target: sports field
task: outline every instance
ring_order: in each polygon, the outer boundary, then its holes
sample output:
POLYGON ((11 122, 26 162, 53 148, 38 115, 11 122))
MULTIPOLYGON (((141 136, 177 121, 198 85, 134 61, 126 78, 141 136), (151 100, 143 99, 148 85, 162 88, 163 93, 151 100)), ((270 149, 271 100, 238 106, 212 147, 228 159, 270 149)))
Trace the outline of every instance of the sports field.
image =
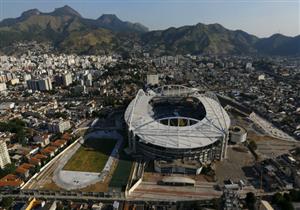
POLYGON ((120 158, 116 169, 114 173, 110 182, 109 187, 119 188, 124 190, 128 181, 130 174, 133 162, 130 157, 125 154, 123 150, 120 154, 120 158))
POLYGON ((89 138, 91 139, 86 139, 85 141, 76 152, 70 159, 66 164, 63 169, 64 170, 76 171, 93 172, 101 172, 103 169, 116 143, 116 140, 112 139, 96 138, 89 138))

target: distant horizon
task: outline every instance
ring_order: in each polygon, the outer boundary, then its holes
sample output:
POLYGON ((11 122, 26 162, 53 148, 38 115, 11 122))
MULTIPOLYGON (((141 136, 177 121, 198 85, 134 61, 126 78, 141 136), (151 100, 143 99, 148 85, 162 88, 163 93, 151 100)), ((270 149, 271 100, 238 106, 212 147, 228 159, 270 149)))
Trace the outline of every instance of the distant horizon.
POLYGON ((208 24, 219 24, 230 30, 241 30, 261 38, 269 37, 277 33, 287 36, 294 37, 300 35, 300 0, 288 0, 285 2, 278 0, 263 0, 259 1, 255 0, 251 1, 245 0, 213 0, 209 1, 205 0, 201 0, 197 1, 193 0, 182 1, 176 0, 152 0, 142 0, 138 1, 134 0, 113 0, 109 1, 105 0, 88 0, 84 1, 80 0, 51 0, 31 0, 27 1, 15 0, 0 0, 0 20, 20 17, 23 12, 32 9, 37 9, 43 13, 48 13, 53 11, 57 8, 67 5, 80 13, 83 18, 96 19, 104 14, 114 14, 123 21, 127 21, 144 25, 151 31, 156 30, 164 30, 173 27, 179 27, 189 25, 195 25, 199 23, 208 24))

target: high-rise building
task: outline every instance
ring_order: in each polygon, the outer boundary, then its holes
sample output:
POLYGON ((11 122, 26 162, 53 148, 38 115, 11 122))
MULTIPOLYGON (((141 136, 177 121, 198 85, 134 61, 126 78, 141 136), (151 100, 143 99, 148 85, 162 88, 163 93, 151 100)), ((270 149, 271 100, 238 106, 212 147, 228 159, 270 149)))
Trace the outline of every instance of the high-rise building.
POLYGON ((72 84, 72 77, 71 73, 67 73, 63 75, 62 74, 63 82, 64 87, 65 86, 70 86, 68 85, 72 84))
POLYGON ((3 169, 6 165, 11 163, 11 162, 7 148, 7 147, 6 143, 4 139, 0 139, 0 168, 3 169))
POLYGON ((55 121, 54 121, 48 124, 48 131, 54 133, 62 133, 67 130, 71 128, 71 125, 69 121, 67 120, 65 121, 59 120, 55 121))
POLYGON ((26 81, 31 79, 31 75, 29 74, 24 74, 23 76, 23 80, 26 81))
POLYGON ((38 90, 38 80, 30 80, 32 79, 26 81, 27 85, 28 88, 34 91, 37 90, 38 90))
POLYGON ((52 83, 50 78, 49 77, 45 78, 36 80, 28 80, 27 83, 28 88, 34 91, 45 91, 52 90, 52 83))
POLYGON ((89 73, 85 75, 84 74, 85 85, 88 86, 92 86, 92 75, 93 74, 89 73))
POLYGON ((5 83, 0 83, 0 92, 5 91, 7 88, 5 83))
POLYGON ((52 85, 51 80, 48 76, 48 78, 45 78, 38 81, 39 86, 39 90, 44 91, 50 90, 52 89, 52 85))
POLYGON ((61 74, 57 75, 54 77, 55 83, 59 86, 68 86, 73 83, 72 75, 71 73, 67 73, 65 74, 61 74))
POLYGON ((159 84, 159 79, 157 74, 149 74, 151 75, 147 75, 147 84, 150 85, 155 85, 159 84))
POLYGON ((71 92, 77 95, 81 95, 87 93, 87 90, 85 85, 78 85, 76 86, 71 89, 73 91, 71 92))
POLYGON ((248 63, 247 62, 245 67, 247 70, 251 70, 252 68, 252 64, 253 63, 249 62, 248 63))

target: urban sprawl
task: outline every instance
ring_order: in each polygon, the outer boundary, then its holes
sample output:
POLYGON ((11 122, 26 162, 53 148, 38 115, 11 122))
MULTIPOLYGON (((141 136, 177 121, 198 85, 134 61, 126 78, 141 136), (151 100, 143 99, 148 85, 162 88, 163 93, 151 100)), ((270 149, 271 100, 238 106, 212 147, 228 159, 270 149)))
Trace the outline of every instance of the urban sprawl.
POLYGON ((24 54, 0 56, 0 162, 1 172, 0 182, 1 204, 6 208, 14 206, 18 209, 210 209, 280 209, 300 208, 300 62, 299 57, 272 57, 197 55, 154 56, 146 52, 139 54, 80 55, 52 53, 50 49, 40 49, 36 43, 18 43, 24 54), (196 143, 201 131, 196 130, 205 118, 212 126, 206 125, 206 136, 212 142, 205 145, 196 143), (209 136, 213 126, 220 132, 220 141, 209 136), (152 121, 146 123, 145 112, 159 123, 151 126, 152 121), (168 139, 175 130, 176 141, 164 142, 164 138, 168 139), (190 113, 199 108, 203 109, 203 114, 190 113), (184 136, 186 132, 195 132, 196 137, 191 134, 184 136), (182 140, 191 142, 188 148, 182 140), (144 100, 149 100, 149 104, 144 104, 144 100), (173 155, 175 149, 178 153, 173 155))

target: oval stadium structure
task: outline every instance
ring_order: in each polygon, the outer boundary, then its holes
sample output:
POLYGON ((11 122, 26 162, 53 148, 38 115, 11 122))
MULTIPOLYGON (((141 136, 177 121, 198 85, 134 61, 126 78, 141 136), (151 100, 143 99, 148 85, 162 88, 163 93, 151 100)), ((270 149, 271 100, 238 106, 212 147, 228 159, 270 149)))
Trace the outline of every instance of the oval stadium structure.
POLYGON ((181 160, 196 160, 202 163, 207 163, 216 160, 222 160, 226 155, 226 151, 228 136, 228 132, 230 125, 230 118, 218 101, 217 97, 211 93, 199 93, 199 89, 189 88, 184 86, 175 85, 171 86, 163 86, 154 90, 145 91, 139 90, 136 96, 129 105, 125 113, 125 120, 128 126, 129 148, 132 153, 147 160, 160 160, 164 161, 181 160))

